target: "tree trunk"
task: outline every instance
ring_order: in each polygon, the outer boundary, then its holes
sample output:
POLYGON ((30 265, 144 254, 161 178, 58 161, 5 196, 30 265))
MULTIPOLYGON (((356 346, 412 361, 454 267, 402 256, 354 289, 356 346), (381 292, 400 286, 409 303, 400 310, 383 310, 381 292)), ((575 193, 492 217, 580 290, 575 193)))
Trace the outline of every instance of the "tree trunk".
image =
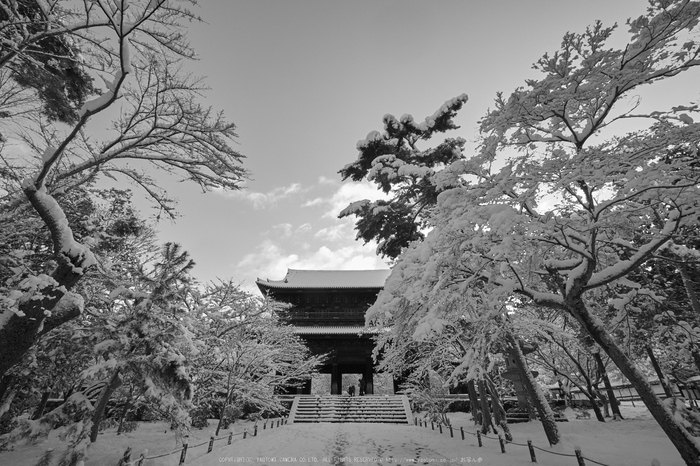
POLYGON ((88 253, 79 251, 68 253, 62 251, 62 243, 66 234, 64 220, 57 215, 50 202, 46 201, 46 195, 39 195, 39 190, 33 185, 24 188, 24 192, 31 205, 48 228, 54 244, 54 257, 58 265, 50 276, 56 283, 46 285, 35 290, 31 299, 23 299, 19 306, 20 313, 14 313, 0 329, 0 377, 4 376, 8 370, 21 361, 27 352, 36 342, 39 336, 46 333, 52 329, 79 316, 81 311, 79 307, 73 303, 60 305, 61 301, 84 275, 91 262, 86 262, 88 253))
POLYGON ((655 371, 666 396, 671 398, 673 395, 672 391, 669 386, 667 381, 656 358, 650 345, 645 345, 645 349, 649 357, 653 367, 655 371))
POLYGON ((512 349, 512 355, 515 360, 515 364, 521 379, 522 384, 529 396, 539 416, 550 445, 555 445, 559 443, 560 438, 553 412, 542 392, 537 385, 528 366, 518 340, 512 333, 506 331, 506 342, 512 349))
POLYGON ((605 418, 610 417, 611 417, 609 408, 610 404, 607 397, 603 394, 603 393, 599 388, 597 383, 596 385, 593 389, 594 392, 597 397, 601 400, 603 407, 603 413, 605 418))
POLYGON ((467 383, 467 388, 470 400, 470 406, 472 413, 472 415, 475 425, 481 425, 481 415, 479 407, 478 398, 474 382, 474 380, 469 380, 467 383))
POLYGON ((654 393, 653 389, 644 376, 637 368, 634 363, 615 342, 612 337, 605 329, 604 324, 589 311, 580 297, 579 300, 567 302, 567 310, 581 325, 584 329, 606 353, 635 388, 640 397, 652 415, 677 449, 681 456, 688 466, 700 466, 700 449, 694 439, 684 427, 675 421, 671 413, 654 393))
POLYGON ((120 414, 118 430, 117 431, 117 435, 121 434, 124 422, 127 414, 131 406, 133 393, 133 388, 132 388, 120 414))
MULTIPOLYGON (((690 347, 692 357, 698 371, 700 371, 700 349, 698 349, 697 345, 691 343, 691 349, 690 347)), ((677 383, 681 381, 677 379, 677 383)))
POLYGON ((12 402, 16 394, 16 390, 12 388, 8 393, 5 399, 0 406, 0 417, 8 411, 9 411, 12 402))
POLYGON ((481 407, 482 421, 482 426, 481 430, 482 434, 488 434, 492 425, 492 421, 487 394, 484 381, 480 379, 477 383, 478 388, 481 407))
POLYGON ((0 402, 2 401, 14 377, 12 374, 7 374, 9 375, 5 375, 0 378, 0 402))
MULTIPOLYGON (((600 394, 589 382, 587 391, 582 391, 587 397, 590 401, 592 410, 593 410, 597 420, 600 422, 605 422, 605 415, 601 412, 600 408, 597 403, 596 396, 600 398, 600 394)), ((605 410, 607 411, 607 400, 602 399, 605 410)))
POLYGON ((32 421, 40 418, 43 414, 47 403, 51 392, 50 391, 46 391, 42 393, 42 396, 40 402, 32 417, 32 421))
POLYGON ((93 423, 90 437, 90 441, 94 443, 96 441, 99 431, 99 425, 106 408, 108 402, 114 392, 122 383, 120 377, 120 369, 116 369, 108 383, 103 389, 99 400, 94 412, 92 421, 93 423))
POLYGON ((489 376, 485 378, 485 383, 492 400, 492 407, 494 415, 495 425, 502 429, 506 440, 511 441, 513 439, 507 424, 506 414, 495 386, 495 385, 489 376))
POLYGON ((690 303, 692 308, 697 315, 700 315, 700 299, 699 299, 692 282, 691 276, 688 270, 688 266, 682 263, 679 267, 680 273, 685 290, 689 298, 690 303))
POLYGON ((596 359, 598 370, 605 386, 607 395, 613 415, 613 420, 624 420, 619 408, 619 403, 616 397, 607 373, 605 365, 599 352, 594 352, 593 354, 595 359, 596 359))
MULTIPOLYGON (((596 399, 597 392, 594 392, 592 384, 590 378, 586 375, 582 373, 582 377, 585 379, 587 388, 585 388, 579 384, 571 381, 567 379, 568 382, 571 383, 579 389, 583 395, 587 397, 596 416, 597 420, 601 422, 605 422, 605 418, 601 412, 597 404, 596 399)), ((572 404, 570 406, 574 407, 572 404)))
POLYGON ((225 415, 226 410, 227 406, 227 400, 225 400, 221 410, 218 422, 216 431, 215 436, 218 437, 220 429, 221 429, 225 415))

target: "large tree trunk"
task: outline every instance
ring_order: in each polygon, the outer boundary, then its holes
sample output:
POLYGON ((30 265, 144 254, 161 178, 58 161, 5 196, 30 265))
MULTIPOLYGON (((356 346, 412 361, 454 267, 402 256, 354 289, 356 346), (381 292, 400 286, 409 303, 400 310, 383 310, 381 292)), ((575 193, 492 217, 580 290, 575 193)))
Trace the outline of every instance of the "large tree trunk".
POLYGON ((475 425, 481 425, 481 415, 479 407, 478 398, 475 386, 474 380, 469 380, 467 383, 467 388, 470 400, 470 406, 472 413, 473 420, 475 425))
POLYGON ((624 419, 620 411, 618 402, 607 373, 605 365, 599 352, 592 353, 596 360, 598 371, 606 389, 607 396, 610 403, 610 406, 613 413, 613 419, 618 420, 616 419, 622 420, 624 419))
POLYGON ((21 361, 26 353, 36 342, 39 336, 62 324, 79 316, 82 309, 71 299, 61 301, 83 276, 87 268, 93 263, 87 256, 91 256, 90 251, 71 250, 69 254, 63 250, 64 244, 72 234, 65 224, 65 219, 57 215, 55 201, 44 193, 40 194, 36 187, 30 186, 23 189, 32 206, 49 229, 54 245, 54 256, 58 265, 51 274, 52 282, 37 288, 32 297, 24 296, 19 305, 19 313, 14 313, 0 329, 0 377, 4 376, 9 369, 21 361))
POLYGON ((653 389, 644 376, 637 368, 634 363, 615 342, 612 337, 606 330, 602 321, 589 312, 583 301, 580 297, 578 300, 568 302, 567 310, 581 325, 584 329, 606 353, 635 388, 640 397, 652 415, 677 449, 688 466, 700 466, 700 449, 694 439, 684 427, 675 421, 672 414, 655 394, 653 389))
POLYGON ((108 402, 114 392, 122 383, 120 377, 120 371, 118 368, 113 374, 108 383, 103 389, 99 400, 94 412, 92 421, 93 423, 90 438, 90 442, 95 442, 99 432, 99 426, 105 411, 108 402))
POLYGON ((481 432, 484 434, 488 434, 492 426, 492 421, 487 394, 484 381, 480 379, 477 383, 478 388, 481 407, 482 423, 481 432))
POLYGON ((542 392, 537 385, 528 366, 518 340, 512 333, 506 331, 506 342, 512 349, 512 355, 522 383, 531 400, 539 416, 550 445, 555 445, 559 443, 560 438, 553 412, 542 392))

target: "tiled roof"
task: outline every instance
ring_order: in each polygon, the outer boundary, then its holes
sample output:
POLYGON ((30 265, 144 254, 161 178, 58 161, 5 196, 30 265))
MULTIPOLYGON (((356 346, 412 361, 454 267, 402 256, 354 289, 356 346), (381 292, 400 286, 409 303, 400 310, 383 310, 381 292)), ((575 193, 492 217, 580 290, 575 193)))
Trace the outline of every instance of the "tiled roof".
POLYGON ((294 328, 294 333, 300 335, 321 335, 325 334, 342 335, 355 335, 364 334, 375 335, 381 332, 375 328, 367 328, 363 326, 298 326, 294 328))
POLYGON ((283 280, 264 280, 258 279, 256 282, 261 291, 268 288, 277 289, 319 289, 342 288, 374 288, 378 289, 383 288, 384 284, 390 273, 390 269, 370 270, 308 270, 288 269, 286 276, 283 280))

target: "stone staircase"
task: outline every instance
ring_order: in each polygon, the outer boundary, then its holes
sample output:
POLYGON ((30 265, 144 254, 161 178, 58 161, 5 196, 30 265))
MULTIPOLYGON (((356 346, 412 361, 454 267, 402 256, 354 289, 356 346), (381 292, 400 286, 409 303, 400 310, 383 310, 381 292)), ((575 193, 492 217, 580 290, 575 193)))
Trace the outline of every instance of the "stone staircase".
POLYGON ((410 424, 412 417, 409 403, 406 395, 373 395, 352 397, 348 396, 330 395, 317 396, 313 395, 301 395, 295 397, 289 416, 289 423, 303 423, 326 422, 341 423, 345 422, 410 424))

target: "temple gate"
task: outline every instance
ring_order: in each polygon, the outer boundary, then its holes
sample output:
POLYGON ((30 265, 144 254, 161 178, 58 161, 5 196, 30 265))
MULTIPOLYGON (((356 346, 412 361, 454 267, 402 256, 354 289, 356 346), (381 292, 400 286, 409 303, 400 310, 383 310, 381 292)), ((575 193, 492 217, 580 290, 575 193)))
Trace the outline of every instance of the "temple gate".
MULTIPOLYGON (((289 303, 292 307, 284 312, 283 319, 293 326, 296 334, 303 338, 313 354, 329 354, 328 358, 320 373, 331 373, 331 394, 343 394, 342 374, 363 374, 366 394, 374 394, 374 367, 372 356, 374 345, 372 338, 379 330, 365 328, 365 312, 375 301, 389 274, 390 270, 304 270, 288 269, 286 277, 278 281, 257 279, 256 283, 262 293, 282 302, 289 303)), ((311 379, 298 391, 302 394, 311 394, 311 379)))

